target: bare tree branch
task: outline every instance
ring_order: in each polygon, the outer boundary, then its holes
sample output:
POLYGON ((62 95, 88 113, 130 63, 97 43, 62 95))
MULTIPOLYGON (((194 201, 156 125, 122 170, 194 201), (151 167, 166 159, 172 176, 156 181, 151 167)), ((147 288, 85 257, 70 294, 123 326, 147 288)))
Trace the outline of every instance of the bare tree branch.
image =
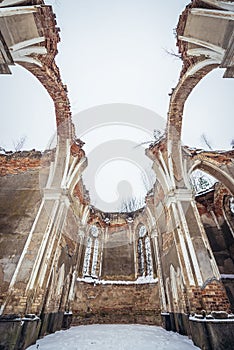
POLYGON ((20 137, 18 140, 14 141, 13 140, 13 145, 16 152, 20 151, 24 145, 24 144, 26 140, 26 136, 24 136, 20 137))
POLYGON ((120 212, 133 212, 145 206, 145 202, 143 198, 131 197, 133 198, 129 198, 123 199, 122 204, 121 202, 120 212))
POLYGON ((177 59, 183 60, 182 59, 182 58, 181 54, 175 52, 171 49, 168 49, 164 48, 165 53, 171 56, 176 58, 177 59))
POLYGON ((208 139, 207 140, 207 136, 203 133, 201 136, 201 139, 210 150, 212 150, 213 149, 208 139))
POLYGON ((6 153, 6 149, 0 146, 0 152, 2 152, 6 153))
POLYGON ((163 134, 163 132, 162 131, 158 129, 154 129, 153 134, 153 138, 155 139, 147 141, 143 142, 142 142, 134 147, 135 148, 136 148, 143 145, 148 144, 149 144, 159 141, 163 134))
POLYGON ((234 139, 232 139, 231 143, 230 143, 233 150, 234 148, 234 139))

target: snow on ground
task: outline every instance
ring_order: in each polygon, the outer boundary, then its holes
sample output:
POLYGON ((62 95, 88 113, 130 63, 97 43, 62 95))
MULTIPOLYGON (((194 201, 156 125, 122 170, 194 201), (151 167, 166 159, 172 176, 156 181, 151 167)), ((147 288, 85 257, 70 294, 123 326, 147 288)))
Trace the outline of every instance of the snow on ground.
POLYGON ((168 332, 161 327, 140 325, 90 325, 86 326, 81 326, 73 327, 65 331, 60 331, 47 336, 42 339, 38 340, 36 344, 27 348, 27 350, 99 350, 164 350, 194 350, 199 348, 193 345, 192 341, 186 337, 173 332, 168 332))

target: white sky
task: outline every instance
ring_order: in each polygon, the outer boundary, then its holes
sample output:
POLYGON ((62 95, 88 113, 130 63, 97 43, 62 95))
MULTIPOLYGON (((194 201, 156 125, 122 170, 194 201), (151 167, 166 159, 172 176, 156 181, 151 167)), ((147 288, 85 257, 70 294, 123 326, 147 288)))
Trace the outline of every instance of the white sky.
MULTIPOLYGON (((181 67, 181 61, 165 53, 165 49, 177 51, 173 31, 177 24, 179 16, 189 0, 166 0, 159 2, 152 0, 120 0, 116 1, 104 0, 49 0, 46 4, 52 4, 57 17, 58 25, 61 29, 61 42, 58 48, 59 53, 56 60, 60 68, 63 81, 68 87, 73 115, 88 108, 99 105, 111 103, 126 103, 141 106, 153 110, 166 119, 169 102, 168 94, 177 83, 181 67)), ((42 85, 29 73, 18 66, 12 68, 13 75, 9 76, 0 76, 1 114, 0 145, 8 149, 13 149, 13 141, 17 141, 21 136, 26 136, 25 149, 45 149, 55 130, 55 118, 52 101, 42 85)), ((216 70, 206 77, 194 90, 186 103, 183 128, 183 142, 191 146, 205 148, 200 137, 204 132, 214 149, 220 149, 229 148, 231 141, 234 137, 233 107, 234 93, 234 80, 222 79, 223 70, 216 70)), ((113 129, 113 138, 117 135, 113 129)))

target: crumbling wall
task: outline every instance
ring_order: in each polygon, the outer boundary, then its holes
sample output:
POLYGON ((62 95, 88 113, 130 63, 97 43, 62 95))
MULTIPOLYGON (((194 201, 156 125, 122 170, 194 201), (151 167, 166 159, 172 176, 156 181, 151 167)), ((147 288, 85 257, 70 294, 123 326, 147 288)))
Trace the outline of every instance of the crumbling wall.
POLYGON ((41 201, 41 195, 38 182, 39 180, 38 171, 34 170, 29 170, 28 172, 0 177, 0 285, 1 295, 7 292, 8 287, 15 270, 34 220, 41 201))
MULTIPOLYGON (((233 223, 233 215, 231 215, 230 211, 225 204, 225 197, 229 198, 231 195, 226 187, 217 183, 214 189, 204 194, 197 197, 197 205, 209 242, 220 272, 222 281, 225 287, 228 297, 230 301, 232 310, 234 310, 234 280, 233 276, 234 266, 234 238, 231 230, 233 223), (227 215, 224 213, 227 212, 227 215)), ((218 303, 221 303, 220 299, 218 303)))
POLYGON ((87 283, 78 281, 76 285, 76 289, 75 298, 73 306, 73 325, 99 323, 137 323, 161 325, 160 306, 158 290, 158 283, 146 284, 103 284, 87 283))
POLYGON ((128 234, 127 229, 117 230, 109 233, 108 238, 107 244, 103 251, 103 261, 102 270, 101 274, 103 278, 110 279, 124 280, 135 279, 135 270, 134 247, 132 242, 131 244, 130 238, 128 234))
POLYGON ((222 201, 217 204, 217 197, 220 196, 223 198, 226 193, 227 196, 228 192, 224 187, 219 187, 217 193, 214 190, 204 195, 197 197, 198 207, 205 230, 211 247, 213 252, 221 274, 232 274, 234 270, 234 262, 233 258, 234 248, 234 239, 227 222, 225 219, 223 210, 222 201), (221 208, 217 205, 221 203, 221 208))

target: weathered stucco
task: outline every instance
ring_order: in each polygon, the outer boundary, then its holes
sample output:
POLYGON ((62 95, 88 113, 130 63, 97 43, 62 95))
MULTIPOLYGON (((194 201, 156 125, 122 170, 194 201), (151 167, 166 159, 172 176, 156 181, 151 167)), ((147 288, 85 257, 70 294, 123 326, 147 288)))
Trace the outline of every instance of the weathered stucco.
MULTIPOLYGON (((154 324, 161 324, 167 329, 189 335, 197 345, 205 349, 233 349, 233 322, 230 314, 234 306, 233 262, 234 246, 234 219, 230 204, 234 194, 234 151, 224 152, 208 152, 182 147, 180 140, 184 106, 190 93, 202 78, 216 67, 226 68, 224 77, 233 77, 233 1, 193 0, 186 8, 180 17, 177 29, 177 43, 183 62, 183 66, 177 86, 172 90, 165 135, 149 147, 146 153, 152 159, 157 181, 147 197, 145 208, 132 213, 103 213, 92 206, 81 176, 87 164, 82 141, 75 138, 66 86, 62 82, 59 70, 54 60, 59 40, 58 30, 51 6, 46 6, 42 0, 21 2, 16 0, 7 16, 0 16, 1 34, 0 73, 9 74, 11 65, 18 63, 35 75, 46 89, 54 102, 58 133, 56 149, 43 154, 35 151, 0 154, 0 277, 1 294, 0 301, 0 349, 24 349, 40 336, 69 326, 73 320, 73 324, 101 322, 134 322, 154 324), (215 177, 220 182, 207 192, 195 196, 188 177, 196 169, 200 169, 215 177), (26 46, 32 52, 21 56, 17 48, 26 46), (27 323, 21 322, 27 314, 34 314, 39 317, 28 316, 27 323), (22 13, 14 13, 14 7, 18 5, 22 13), (218 324, 219 317, 226 320, 218 324), (227 335, 225 322, 229 324, 227 335), (25 5, 30 7, 25 14, 25 5)), ((0 8, 7 5, 6 1, 0 3, 0 8)))

